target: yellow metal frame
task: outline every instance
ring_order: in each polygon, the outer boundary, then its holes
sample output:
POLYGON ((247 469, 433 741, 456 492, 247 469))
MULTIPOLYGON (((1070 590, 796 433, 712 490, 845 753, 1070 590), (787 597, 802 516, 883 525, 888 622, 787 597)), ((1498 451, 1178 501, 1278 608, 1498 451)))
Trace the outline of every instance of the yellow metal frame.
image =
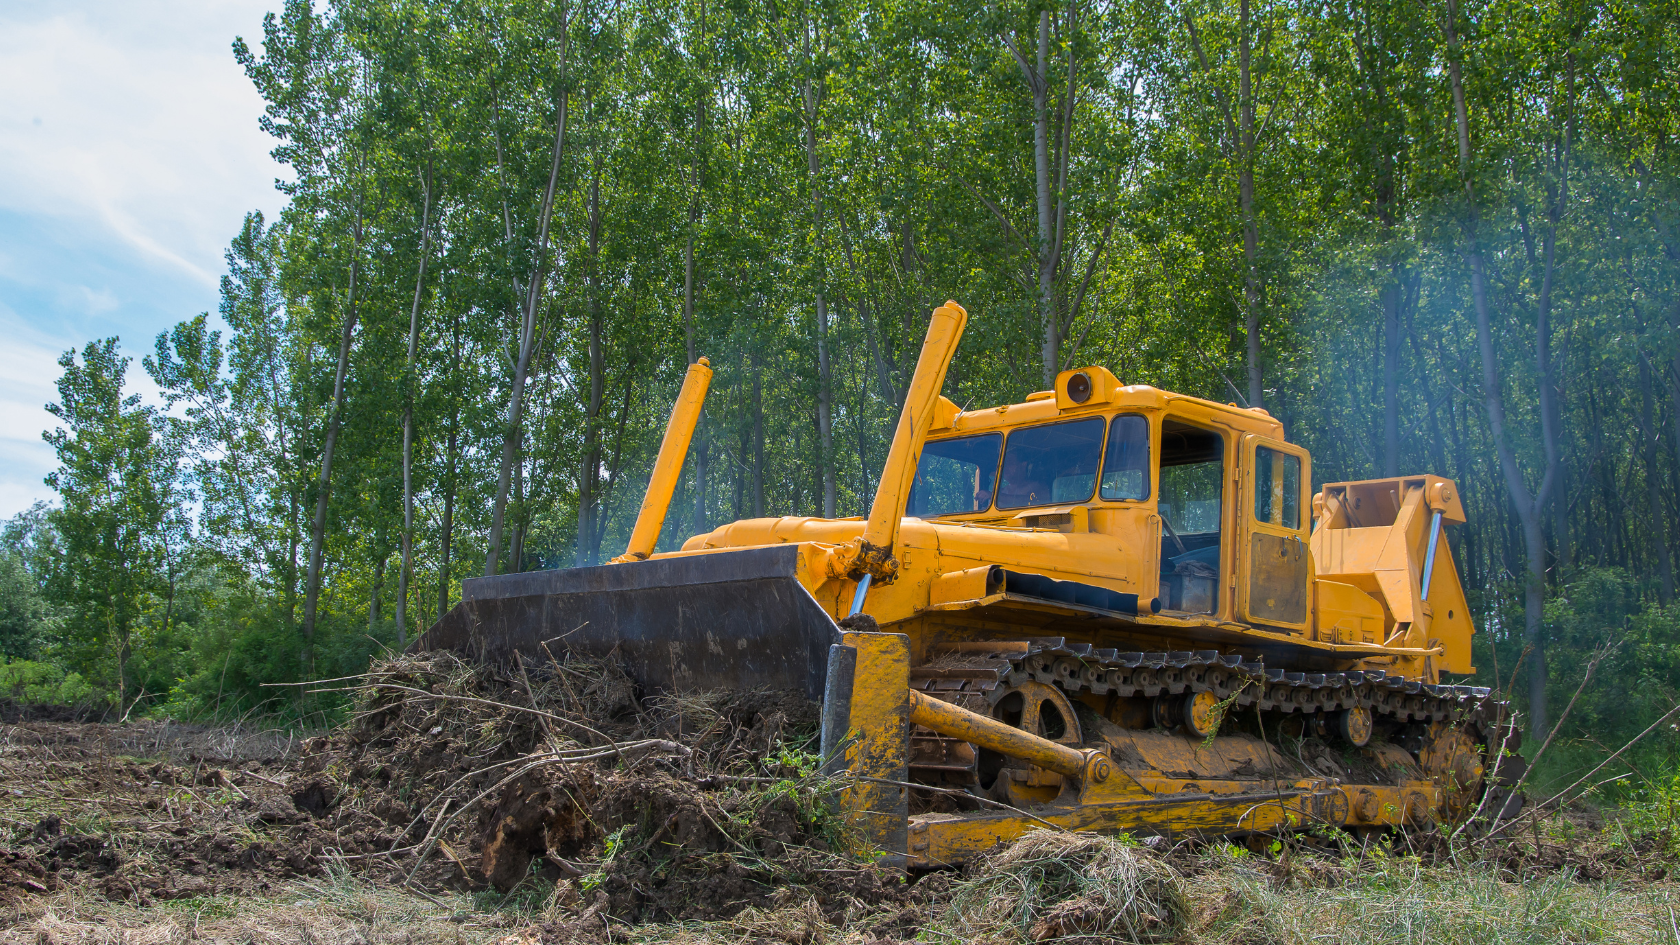
POLYGON ((1081 790, 1066 803, 1027 812, 1002 811, 958 814, 926 814, 909 818, 907 866, 924 869, 959 864, 1035 830, 1093 831, 1174 838, 1231 836, 1318 827, 1344 829, 1394 828, 1427 824, 1440 806, 1440 790, 1430 781, 1415 781, 1393 786, 1344 786, 1325 781, 1302 781, 1278 785, 1267 790, 1239 792, 1218 793, 1201 790, 1208 782, 1159 780, 1152 783, 1153 793, 1125 792, 1126 779, 1117 778, 1119 790, 1081 790))

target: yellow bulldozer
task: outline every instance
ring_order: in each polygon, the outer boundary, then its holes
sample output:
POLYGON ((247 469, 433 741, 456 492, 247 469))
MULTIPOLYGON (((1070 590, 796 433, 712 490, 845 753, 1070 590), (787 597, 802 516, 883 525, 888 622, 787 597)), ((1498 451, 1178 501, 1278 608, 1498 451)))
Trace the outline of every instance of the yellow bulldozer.
POLYGON ((845 772, 842 803, 860 846, 913 869, 955 864, 1033 829, 1064 828, 1175 837, 1255 835, 1321 826, 1363 833, 1462 821, 1480 806, 1517 741, 1507 707, 1487 689, 1442 683, 1443 674, 1470 674, 1473 625, 1442 525, 1466 521, 1456 484, 1433 474, 1312 486, 1311 459, 1267 412, 1126 384, 1099 366, 1067 371, 1024 402, 964 410, 939 393, 968 316, 954 301, 934 311, 868 518, 783 517, 739 521, 690 538, 679 551, 654 552, 712 374, 704 359, 689 367, 626 553, 607 565, 466 580, 462 602, 415 643, 418 649, 455 649, 489 661, 560 653, 613 654, 646 689, 795 688, 822 702, 822 748, 830 770, 845 772))

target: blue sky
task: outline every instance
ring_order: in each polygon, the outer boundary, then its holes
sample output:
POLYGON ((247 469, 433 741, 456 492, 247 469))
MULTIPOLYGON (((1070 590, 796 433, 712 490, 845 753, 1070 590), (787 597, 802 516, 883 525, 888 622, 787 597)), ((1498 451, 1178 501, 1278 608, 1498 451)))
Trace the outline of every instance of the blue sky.
POLYGON ((215 311, 224 250, 246 213, 257 208, 272 217, 284 203, 273 182, 284 170, 267 155, 273 143, 257 126, 263 104, 232 57, 230 44, 237 35, 258 46, 263 14, 279 0, 80 2, 9 0, 0 5, 0 371, 0 517, 7 517, 52 494, 41 478, 57 464, 40 434, 55 422, 43 407, 56 397, 57 357, 95 338, 117 335, 132 358, 130 388, 152 397, 139 361, 159 332, 202 311, 215 311))

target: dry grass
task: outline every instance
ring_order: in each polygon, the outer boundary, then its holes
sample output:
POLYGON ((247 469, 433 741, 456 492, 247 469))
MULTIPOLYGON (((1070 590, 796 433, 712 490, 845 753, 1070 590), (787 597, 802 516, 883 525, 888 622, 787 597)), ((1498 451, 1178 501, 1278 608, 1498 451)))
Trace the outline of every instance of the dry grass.
POLYGON ((508 935, 511 927, 529 927, 529 917, 516 913, 480 912, 469 895, 425 897, 400 889, 382 888, 343 878, 293 883, 277 895, 265 898, 211 897, 160 903, 145 908, 72 889, 31 903, 0 921, 0 943, 38 945, 171 945, 189 942, 201 943, 359 945, 391 943, 470 945, 493 941, 508 935))
MULTIPOLYGON (((1031 942, 1210 945, 1287 945, 1320 942, 1348 945, 1571 945, 1578 943, 1680 945, 1680 884, 1615 880, 1586 882, 1568 869, 1518 878, 1481 865, 1459 870, 1424 866, 1416 858, 1378 855, 1361 860, 1323 858, 1299 851, 1280 860, 1228 846, 1170 857, 1177 869, 1151 851, 1113 839, 1088 835, 1034 833, 973 868, 946 893, 928 898, 918 922, 884 937, 866 909, 833 922, 811 900, 793 896, 775 908, 747 910, 727 921, 612 927, 596 940, 639 945, 668 942, 683 945, 863 945, 898 940, 955 945, 996 945, 1031 942)), ((568 932, 551 927, 526 933, 525 942, 569 942, 568 932)))
POLYGON ((1035 831, 974 865, 973 877, 955 890, 942 922, 957 941, 1014 942, 1073 937, 1132 942, 1169 942, 1181 929, 1189 911, 1177 873, 1161 859, 1127 841, 1098 835, 1035 831))
POLYGON ((1517 877, 1483 864, 1461 869, 1426 866, 1414 858, 1377 854, 1358 861, 1301 852, 1280 859, 1229 846, 1166 857, 1116 838, 1038 832, 998 852, 922 901, 908 922, 883 935, 879 912, 863 901, 837 916, 794 888, 774 903, 721 921, 631 925, 611 920, 580 930, 574 908, 561 905, 548 889, 531 889, 518 897, 460 893, 429 895, 372 884, 339 871, 314 880, 294 881, 264 898, 210 897, 138 906, 74 889, 30 901, 0 916, 0 945, 242 943, 526 945, 575 941, 683 945, 851 945, 898 940, 967 945, 1001 945, 1039 941, 1205 945, 1288 945, 1320 941, 1346 945, 1526 945, 1530 943, 1610 943, 1680 945, 1680 886, 1670 880, 1647 882, 1618 877, 1589 883, 1569 869, 1517 877))

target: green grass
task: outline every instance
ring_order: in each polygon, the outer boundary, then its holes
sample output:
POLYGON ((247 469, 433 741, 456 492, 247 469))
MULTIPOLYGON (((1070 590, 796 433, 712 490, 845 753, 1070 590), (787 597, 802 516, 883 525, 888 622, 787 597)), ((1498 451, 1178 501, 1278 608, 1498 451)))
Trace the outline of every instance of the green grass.
POLYGON ((1497 876, 1492 868, 1478 865, 1462 870, 1430 868, 1397 859, 1383 868, 1356 868, 1334 886, 1280 883, 1250 870, 1224 869, 1204 875, 1186 886, 1192 900, 1219 905, 1205 918, 1195 940, 1213 943, 1334 942, 1338 945, 1557 945, 1561 943, 1677 943, 1670 921, 1677 894, 1675 886, 1581 881, 1566 870, 1517 882, 1497 876))

